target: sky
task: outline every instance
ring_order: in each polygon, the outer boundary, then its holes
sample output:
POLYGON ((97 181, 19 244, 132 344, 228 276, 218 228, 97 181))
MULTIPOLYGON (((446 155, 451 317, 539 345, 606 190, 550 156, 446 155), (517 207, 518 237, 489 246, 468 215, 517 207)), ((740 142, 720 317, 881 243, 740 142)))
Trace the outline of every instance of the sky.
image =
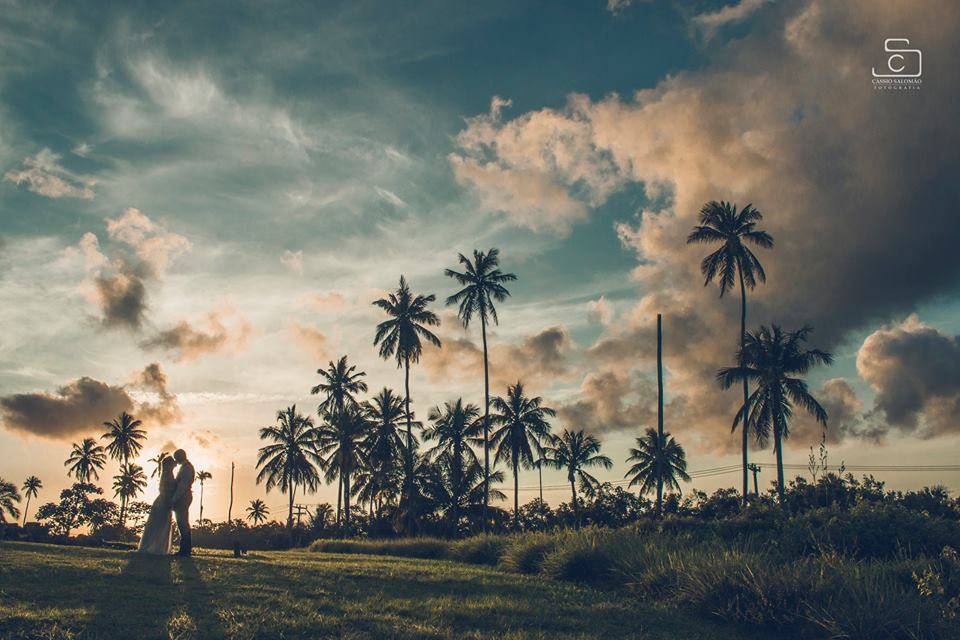
MULTIPOLYGON (((738 333, 738 298, 704 285, 698 267, 706 249, 684 244, 704 202, 723 199, 759 208, 776 247, 757 251, 769 278, 748 294, 749 325, 814 326, 810 345, 834 352, 835 364, 810 372, 809 385, 830 414, 826 435, 831 463, 854 465, 955 465, 960 445, 960 225, 956 220, 960 155, 956 73, 960 7, 948 2, 825 2, 585 0, 581 2, 76 3, 2 1, 0 25, 0 477, 19 483, 32 473, 44 480, 43 503, 68 484, 63 463, 73 442, 102 433, 101 423, 127 409, 143 419, 148 435, 141 461, 180 446, 213 477, 205 486, 205 516, 225 518, 231 462, 236 465, 234 514, 265 491, 255 483, 257 431, 290 404, 314 416, 316 370, 344 353, 367 374, 369 387, 402 389, 402 370, 379 358, 371 340, 381 313, 370 304, 406 276, 416 292, 436 294, 443 349, 428 349, 410 377, 415 412, 458 398, 483 403, 478 331, 463 329, 444 299, 456 290, 442 269, 456 266, 458 252, 499 247, 503 269, 519 275, 490 335, 493 393, 520 379, 559 413, 553 427, 587 429, 600 437, 616 465, 600 479, 621 480, 632 440, 656 422, 656 313, 664 314, 665 427, 685 446, 691 471, 738 464, 739 434, 730 431, 738 393, 719 389, 713 374, 732 359, 738 333), (922 84, 906 91, 877 88, 871 70, 886 68, 885 39, 903 37, 922 54, 922 84)), ((804 464, 824 430, 798 414, 784 452, 787 463, 804 464)), ((960 489, 960 472, 877 472, 894 489, 937 483, 960 489)), ((561 472, 545 471, 548 502, 568 500, 561 472)), ((707 490, 740 482, 735 470, 686 485, 707 490)), ((521 501, 536 497, 536 472, 521 472, 521 501)), ((336 486, 326 486, 304 502, 336 501, 336 486)), ((284 500, 274 492, 265 498, 279 516, 284 500)), ((771 463, 772 450, 755 448, 753 460, 771 463)))

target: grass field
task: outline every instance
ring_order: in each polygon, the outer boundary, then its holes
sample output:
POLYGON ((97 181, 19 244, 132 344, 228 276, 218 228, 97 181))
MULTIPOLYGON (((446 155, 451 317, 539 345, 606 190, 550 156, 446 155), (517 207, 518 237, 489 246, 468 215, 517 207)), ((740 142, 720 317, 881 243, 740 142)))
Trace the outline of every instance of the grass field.
POLYGON ((586 588, 445 561, 302 552, 260 552, 241 559, 202 550, 192 559, 142 557, 126 552, 16 543, 0 543, 0 638, 319 638, 640 638, 735 639, 748 637, 721 624, 643 605, 586 588))

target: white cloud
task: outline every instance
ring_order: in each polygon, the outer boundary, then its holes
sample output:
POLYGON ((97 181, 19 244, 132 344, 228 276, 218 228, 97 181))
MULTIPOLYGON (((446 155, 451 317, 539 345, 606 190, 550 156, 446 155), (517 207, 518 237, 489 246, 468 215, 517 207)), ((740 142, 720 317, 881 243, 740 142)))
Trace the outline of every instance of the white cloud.
POLYGON ((281 263, 295 273, 302 276, 304 272, 304 255, 302 250, 293 251, 285 250, 279 259, 281 263))
POLYGON ((92 187, 95 183, 92 179, 76 175, 62 167, 59 163, 61 156, 54 153, 49 148, 45 148, 33 156, 27 156, 23 161, 21 169, 8 171, 4 175, 4 180, 12 182, 18 185, 24 185, 30 191, 47 197, 56 199, 68 197, 90 200, 95 196, 92 187))
POLYGON ((691 21, 700 32, 705 40, 710 40, 715 36, 717 31, 725 26, 739 23, 744 21, 754 14, 765 5, 771 2, 771 0, 738 0, 740 1, 723 7, 717 11, 699 14, 693 17, 691 21))

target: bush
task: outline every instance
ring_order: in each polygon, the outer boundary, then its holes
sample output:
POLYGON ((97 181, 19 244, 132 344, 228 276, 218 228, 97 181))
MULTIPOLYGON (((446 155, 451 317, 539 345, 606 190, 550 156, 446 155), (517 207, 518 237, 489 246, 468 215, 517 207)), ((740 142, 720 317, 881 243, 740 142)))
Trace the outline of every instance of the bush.
POLYGON ((500 564, 505 570, 525 574, 532 574, 540 572, 545 558, 560 542, 561 534, 530 533, 513 536, 505 547, 501 557, 500 564))
POLYGON ((509 543, 509 538, 505 536, 493 535, 478 535, 454 542, 450 546, 450 557, 459 561, 476 564, 496 565, 499 561, 504 548, 509 543))
POLYGON ((596 584, 609 580, 612 576, 611 571, 614 566, 614 557, 611 552, 611 545, 607 544, 607 539, 614 534, 610 531, 593 528, 589 528, 576 532, 572 532, 564 536, 562 543, 557 545, 545 555, 542 565, 542 574, 555 579, 596 584))
POLYGON ((433 559, 441 559, 451 557, 451 543, 445 540, 430 538, 410 538, 394 540, 317 540, 309 546, 309 551, 333 553, 350 553, 433 559))

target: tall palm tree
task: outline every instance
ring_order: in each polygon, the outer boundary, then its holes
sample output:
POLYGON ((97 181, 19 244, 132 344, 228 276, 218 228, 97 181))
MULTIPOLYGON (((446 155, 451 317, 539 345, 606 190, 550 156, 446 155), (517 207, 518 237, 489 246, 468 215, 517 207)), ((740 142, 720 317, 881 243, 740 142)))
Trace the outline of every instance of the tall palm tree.
MULTIPOLYGON (((483 351, 484 371, 484 417, 483 421, 484 441, 484 467, 485 489, 489 490, 490 465, 489 460, 489 408, 490 404, 488 347, 487 340, 487 323, 491 320, 498 325, 498 318, 494 302, 504 302, 510 293, 503 284, 518 279, 515 274, 502 272, 499 268, 499 249, 493 247, 486 253, 474 249, 472 260, 462 254, 458 254, 459 262, 465 268, 462 272, 451 269, 445 269, 445 275, 456 280, 463 288, 447 298, 446 305, 459 304, 458 316, 466 329, 475 316, 480 318, 483 351)), ((484 499, 484 530, 486 530, 487 514, 489 499, 484 499)))
POLYGON ((147 483, 147 479, 142 467, 133 463, 123 463, 120 468, 118 475, 114 476, 114 480, 113 487, 115 496, 121 498, 120 521, 121 527, 125 527, 126 508, 130 500, 134 498, 142 492, 146 487, 147 483))
POLYGON ((97 443, 93 438, 85 438, 81 443, 72 445, 71 454, 63 465, 69 467, 67 475, 73 475, 79 483, 90 483, 91 479, 99 480, 98 471, 104 468, 106 461, 106 454, 104 448, 97 443))
POLYGON ((370 493, 369 498, 376 503, 378 518, 382 508, 384 499, 395 492, 398 473, 403 465, 402 459, 405 449, 400 432, 400 424, 405 414, 403 399, 390 389, 385 387, 367 403, 367 414, 370 426, 363 444, 363 448, 369 464, 368 489, 370 493))
POLYGON ((212 473, 202 470, 198 470, 196 474, 196 480, 199 481, 201 489, 199 507, 199 520, 203 521, 203 507, 204 487, 205 481, 212 478, 212 473))
POLYGON ((495 397, 492 402, 495 413, 489 419, 499 427, 490 438, 490 444, 497 449, 495 462, 505 461, 512 466, 514 483, 514 527, 519 528, 518 470, 520 466, 527 468, 533 467, 539 458, 539 442, 548 438, 550 433, 550 426, 546 418, 555 416, 556 412, 551 408, 543 406, 543 399, 538 396, 530 398, 525 396, 522 383, 518 381, 515 385, 509 386, 506 397, 495 397))
POLYGON ((557 469, 566 470, 572 493, 572 500, 578 527, 580 522, 580 511, 576 488, 576 480, 587 486, 600 484, 598 480, 583 469, 596 467, 611 468, 612 462, 609 457, 600 453, 601 443, 595 436, 586 433, 582 430, 573 431, 566 428, 559 436, 553 438, 551 444, 547 449, 547 463, 557 469))
POLYGON ((276 486, 289 497, 289 508, 287 525, 290 543, 293 543, 293 507, 296 488, 299 486, 308 491, 315 491, 319 482, 319 471, 326 465, 317 451, 318 433, 311 418, 300 414, 295 410, 297 406, 293 405, 284 410, 278 411, 276 420, 277 424, 260 428, 259 439, 273 442, 259 449, 257 464, 259 471, 256 480, 258 484, 265 480, 267 493, 276 486))
MULTIPOLYGON (((379 355, 384 359, 395 358, 398 367, 404 367, 405 408, 406 420, 406 450, 405 461, 404 494, 409 500, 413 487, 413 477, 414 463, 413 456, 412 415, 410 409, 410 394, 409 375, 411 363, 417 363, 422 353, 422 339, 440 348, 441 340, 426 327, 440 325, 439 317, 427 308, 429 304, 435 301, 435 295, 413 295, 404 277, 401 275, 398 289, 386 297, 374 301, 373 305, 383 310, 391 318, 377 325, 373 344, 379 345, 379 355)), ((407 512, 412 516, 413 510, 408 508, 407 512)))
POLYGON ((660 435, 656 429, 648 428, 644 436, 636 439, 637 448, 631 448, 627 461, 636 463, 627 471, 624 477, 630 479, 629 487, 640 484, 639 493, 644 496, 652 491, 656 491, 656 510, 658 515, 662 515, 663 495, 664 486, 671 491, 681 492, 678 480, 691 481, 686 471, 687 466, 684 449, 668 432, 660 435))
POLYGON ((328 456, 325 460, 328 478, 332 476, 331 471, 335 471, 341 482, 343 490, 344 524, 349 530, 350 522, 351 475, 358 466, 361 453, 361 443, 367 434, 370 426, 364 406, 359 405, 345 408, 341 413, 327 416, 326 422, 318 430, 317 451, 328 456))
POLYGON ((810 393, 806 384, 801 377, 817 364, 831 365, 833 357, 830 353, 816 349, 806 349, 803 345, 813 330, 808 326, 792 332, 785 331, 777 324, 748 333, 745 345, 738 354, 739 366, 720 369, 716 377, 723 388, 728 388, 736 382, 752 383, 757 386, 742 410, 737 413, 733 424, 734 428, 741 422, 754 431, 760 441, 764 441, 773 433, 778 475, 778 494, 782 504, 784 497, 784 478, 782 456, 782 440, 789 437, 789 421, 793 414, 793 406, 797 405, 813 415, 818 422, 825 426, 827 421, 827 412, 810 393))
POLYGON ((436 445, 425 453, 430 460, 441 460, 448 470, 448 483, 451 493, 451 507, 447 514, 449 518, 451 531, 456 534, 459 528, 460 514, 459 510, 463 496, 469 489, 465 480, 467 467, 472 464, 479 464, 475 453, 469 444, 480 435, 482 426, 479 422, 479 408, 471 403, 464 404, 462 398, 458 398, 455 402, 433 407, 428 416, 431 425, 423 431, 425 441, 436 441, 436 445))
MULTIPOLYGON (((317 372, 323 380, 311 389, 311 395, 323 394, 323 399, 318 408, 318 416, 342 415, 346 407, 353 407, 357 405, 356 395, 367 391, 368 387, 362 378, 366 376, 365 372, 357 370, 357 366, 348 364, 348 357, 344 354, 337 363, 330 361, 326 369, 318 369, 317 372)), ((343 486, 338 469, 333 469, 338 480, 337 523, 341 518, 341 504, 343 497, 343 486)))
POLYGON ((269 514, 269 509, 262 499, 255 499, 250 501, 250 506, 246 509, 247 513, 247 519, 253 522, 254 526, 257 526, 265 522, 269 514))
MULTIPOLYGON (((756 225, 762 220, 762 214, 749 204, 738 211, 736 205, 723 201, 710 201, 703 206, 699 214, 699 221, 687 238, 687 244, 721 244, 720 248, 705 257, 701 263, 701 271, 705 277, 705 286, 715 279, 719 281, 721 297, 739 281, 741 309, 740 344, 741 352, 746 341, 746 288, 754 289, 757 281, 766 282, 765 272, 759 260, 747 245, 748 243, 763 248, 773 248, 773 238, 767 232, 756 229, 756 225)), ((742 490, 744 503, 748 498, 748 456, 749 432, 745 427, 742 431, 742 490)), ((746 381, 743 381, 743 410, 749 410, 749 394, 746 381)))
POLYGON ((37 477, 31 474, 25 481, 22 487, 23 494, 26 498, 27 502, 24 510, 23 525, 25 526, 27 520, 31 498, 36 498, 40 489, 43 488, 42 481, 37 477))
POLYGON ((164 451, 160 451, 155 457, 149 459, 148 461, 153 465, 153 469, 151 473, 151 478, 160 476, 162 471, 162 467, 163 461, 170 455, 164 451))
POLYGON ((102 424, 109 430, 100 437, 109 441, 106 449, 111 458, 120 461, 124 464, 128 463, 131 457, 137 456, 142 448, 142 442, 146 437, 146 433, 142 428, 142 422, 126 412, 122 412, 116 419, 102 424))
POLYGON ((18 504, 22 499, 15 484, 6 481, 0 478, 0 523, 6 522, 5 513, 15 520, 19 518, 20 512, 18 504))
MULTIPOLYGON (((459 481, 455 479, 452 467, 453 457, 443 454, 428 464, 423 471, 422 491, 430 509, 450 522, 454 522, 454 513, 458 514, 457 519, 464 515, 474 522, 483 517, 483 503, 486 492, 486 481, 482 467, 477 460, 468 458, 459 481)), ((495 500, 504 500, 507 496, 497 489, 491 489, 489 493, 495 500)), ((497 471, 490 475, 490 480, 495 483, 503 482, 503 472, 497 471)))

